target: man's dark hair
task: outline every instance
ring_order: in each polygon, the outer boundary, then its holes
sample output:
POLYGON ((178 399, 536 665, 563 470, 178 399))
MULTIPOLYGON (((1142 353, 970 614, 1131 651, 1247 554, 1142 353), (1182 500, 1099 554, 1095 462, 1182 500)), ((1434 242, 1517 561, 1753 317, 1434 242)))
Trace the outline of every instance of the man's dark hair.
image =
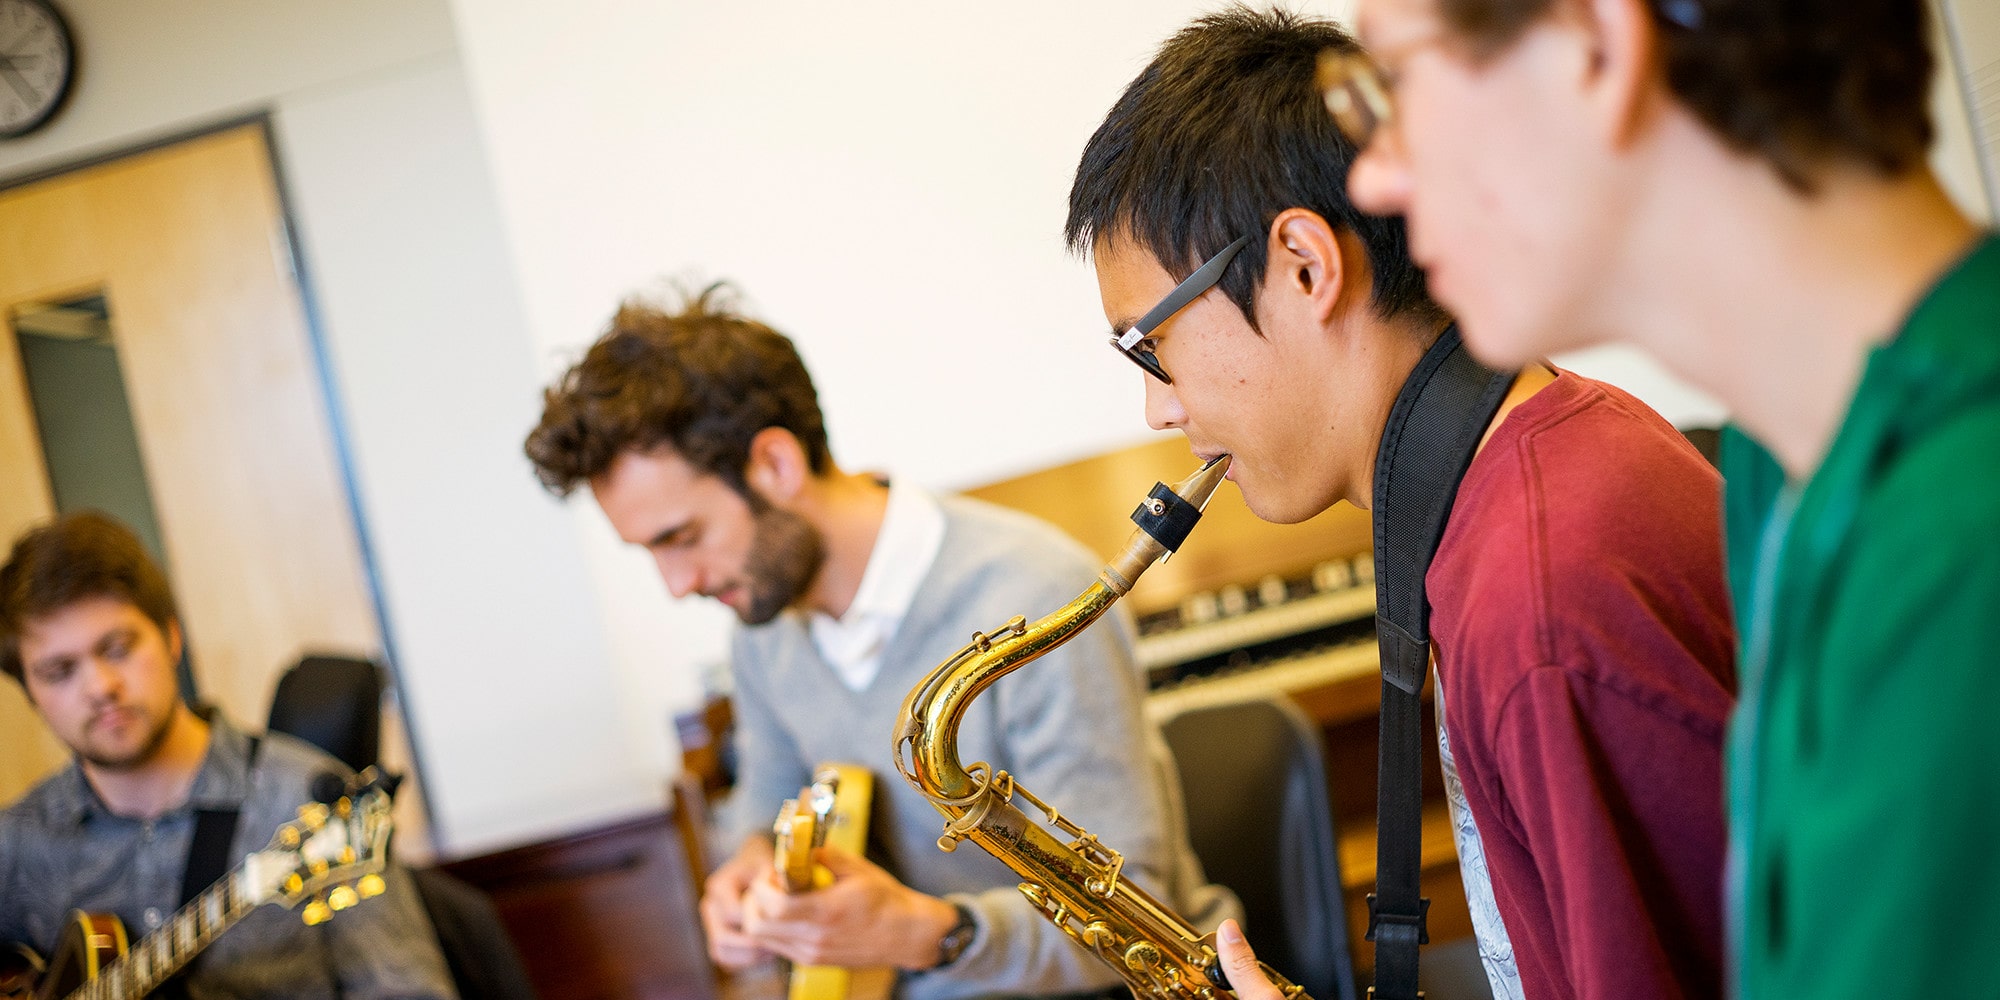
POLYGON ((24 684, 21 642, 28 625, 88 598, 105 597, 129 602, 164 632, 179 619, 166 577, 134 532, 119 522, 95 510, 72 513, 24 534, 15 542, 4 566, 0 566, 0 671, 24 684))
MULTIPOLYGON (((1893 177, 1923 163, 1934 136, 1928 104, 1933 64, 1925 0, 1646 0, 1660 26, 1666 81, 1672 93, 1730 148, 1766 160, 1793 189, 1810 193, 1816 176, 1827 163, 1845 161, 1893 177)), ((1500 52, 1562 0, 1439 0, 1443 19, 1482 56, 1500 52)))
POLYGON ((1240 6, 1201 17, 1174 35, 1120 97, 1087 143, 1071 191, 1065 238, 1072 252, 1084 253, 1105 236, 1132 240, 1178 278, 1188 276, 1203 260, 1243 235, 1252 236, 1218 284, 1256 329, 1255 294, 1268 266, 1266 234, 1277 215, 1293 207, 1305 208, 1360 237, 1373 271, 1373 307, 1379 316, 1441 322, 1444 312, 1427 296, 1422 272, 1410 259, 1402 220, 1363 215, 1348 200, 1346 180, 1357 151, 1333 123, 1314 84, 1316 60, 1324 49, 1358 50, 1355 40, 1334 23, 1279 10, 1259 11, 1240 6))
POLYGON ((791 341, 769 327, 735 313, 726 284, 717 283, 686 299, 676 313, 633 300, 623 303, 606 331, 544 395, 545 407, 539 425, 528 435, 524 448, 544 486, 560 497, 608 469, 621 453, 669 447, 698 470, 717 476, 748 497, 744 475, 753 436, 770 426, 787 429, 800 441, 815 475, 832 467, 827 437, 812 380, 791 341))

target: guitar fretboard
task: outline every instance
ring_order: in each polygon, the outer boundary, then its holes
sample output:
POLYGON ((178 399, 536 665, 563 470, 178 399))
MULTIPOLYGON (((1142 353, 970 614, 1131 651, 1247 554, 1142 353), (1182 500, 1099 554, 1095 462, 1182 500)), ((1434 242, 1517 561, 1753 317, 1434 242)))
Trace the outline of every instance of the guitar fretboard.
POLYGON ((237 891, 241 872, 219 881, 176 913, 169 921, 130 948, 127 955, 103 968, 98 976, 70 995, 66 1000, 137 1000, 151 993, 182 968, 214 940, 256 906, 237 891))

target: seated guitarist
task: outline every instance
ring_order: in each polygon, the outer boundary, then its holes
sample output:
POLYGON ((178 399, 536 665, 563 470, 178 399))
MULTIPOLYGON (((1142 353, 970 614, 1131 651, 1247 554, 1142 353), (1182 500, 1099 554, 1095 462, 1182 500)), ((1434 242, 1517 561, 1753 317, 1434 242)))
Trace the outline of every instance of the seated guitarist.
MULTIPOLYGON (((908 480, 847 473, 834 463, 814 386, 793 343, 769 327, 731 313, 712 288, 675 313, 628 303, 581 361, 546 392, 544 416, 525 444, 543 483, 560 496, 586 485, 623 541, 646 548, 675 598, 698 594, 727 604, 744 623, 732 648, 739 777, 725 843, 741 846, 707 881, 701 912, 712 958, 736 969, 776 954, 805 965, 900 968, 899 994, 906 998, 1065 994, 1112 988, 1120 978, 1036 912, 1007 868, 975 851, 946 855, 935 845, 943 823, 929 803, 893 774, 891 739, 905 693, 977 632, 1060 607, 1095 579, 1099 562, 1045 523, 969 499, 932 495, 908 480), (881 856, 862 859, 826 848, 831 887, 787 895, 773 872, 770 828, 783 800, 797 795, 821 762, 857 763, 876 774, 873 825, 881 856)), ((1128 851, 1124 873, 1209 928, 1235 903, 1225 890, 1205 885, 1185 834, 1175 791, 1147 761, 1157 737, 1141 713, 1143 689, 1129 617, 1119 615, 1001 682, 960 731, 963 756, 1007 770, 1108 842, 1128 851)))
MULTIPOLYGON (((135 945, 179 909, 200 811, 237 812, 233 836, 211 835, 228 849, 220 870, 187 891, 198 892, 259 848, 308 801, 314 780, 329 772, 347 776, 340 762, 282 733, 250 738, 217 713, 204 720, 181 699, 175 675, 183 641, 172 595, 160 570, 128 529, 99 513, 66 516, 19 538, 0 574, 0 667, 19 684, 50 729, 76 753, 74 763, 0 813, 0 942, 22 942, 47 955, 73 909, 117 916, 135 945)), ((192 998, 450 998, 456 996, 439 946, 406 870, 386 870, 387 891, 311 928, 295 912, 272 906, 252 911, 201 953, 182 977, 192 998)))

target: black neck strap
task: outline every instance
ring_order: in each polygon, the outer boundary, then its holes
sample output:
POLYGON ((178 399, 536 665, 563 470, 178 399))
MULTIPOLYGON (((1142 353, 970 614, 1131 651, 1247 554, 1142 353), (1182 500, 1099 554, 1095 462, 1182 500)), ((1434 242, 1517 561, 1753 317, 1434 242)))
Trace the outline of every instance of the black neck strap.
POLYGON ((1377 627, 1382 678, 1378 788, 1377 890, 1371 897, 1368 939, 1375 943, 1374 999, 1379 1000, 1419 999, 1418 948, 1428 940, 1425 921, 1429 900, 1421 896, 1422 739, 1420 691, 1428 671, 1430 655, 1425 577, 1447 523, 1459 485, 1489 424, 1516 377, 1482 367, 1465 351, 1455 328, 1448 327, 1411 373, 1393 407, 1384 430, 1374 474, 1373 511, 1377 627))
MULTIPOLYGON (((219 810, 195 809, 195 823, 182 879, 179 906, 184 907, 226 874, 232 866, 231 848, 240 817, 240 807, 219 810)), ((261 737, 249 736, 246 758, 246 785, 254 787, 256 761, 261 744, 261 737)))

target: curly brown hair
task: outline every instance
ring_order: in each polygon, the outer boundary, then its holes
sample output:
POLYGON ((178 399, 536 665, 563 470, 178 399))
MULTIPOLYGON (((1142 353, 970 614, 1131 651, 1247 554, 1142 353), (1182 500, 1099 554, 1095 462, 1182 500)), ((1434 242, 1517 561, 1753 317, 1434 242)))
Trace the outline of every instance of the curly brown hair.
POLYGON ((833 464, 813 382, 792 342, 774 329, 736 313, 728 285, 716 283, 685 299, 673 313, 635 299, 625 302, 584 357, 544 392, 544 410, 538 426, 527 436, 524 449, 544 487, 560 497, 607 470, 620 453, 670 448, 697 469, 717 476, 747 496, 744 474, 752 438, 767 427, 783 427, 800 440, 814 474, 825 473, 833 464))
MULTIPOLYGON (((1831 162, 1862 165, 1886 177, 1901 174, 1923 162, 1934 136, 1927 100, 1934 63, 1924 0, 1646 0, 1660 24, 1666 80, 1671 91, 1733 150, 1764 158, 1795 191, 1812 192, 1816 175, 1831 162)), ((1561 0, 1439 0, 1443 19, 1480 54, 1493 54, 1504 48, 1561 0)))
POLYGON ((27 625, 87 598, 107 597, 130 602, 165 633, 179 618, 166 576, 134 532, 115 519, 93 510, 67 514, 20 537, 14 544, 5 565, 0 567, 0 670, 19 683, 24 681, 24 664, 19 650, 27 625))

